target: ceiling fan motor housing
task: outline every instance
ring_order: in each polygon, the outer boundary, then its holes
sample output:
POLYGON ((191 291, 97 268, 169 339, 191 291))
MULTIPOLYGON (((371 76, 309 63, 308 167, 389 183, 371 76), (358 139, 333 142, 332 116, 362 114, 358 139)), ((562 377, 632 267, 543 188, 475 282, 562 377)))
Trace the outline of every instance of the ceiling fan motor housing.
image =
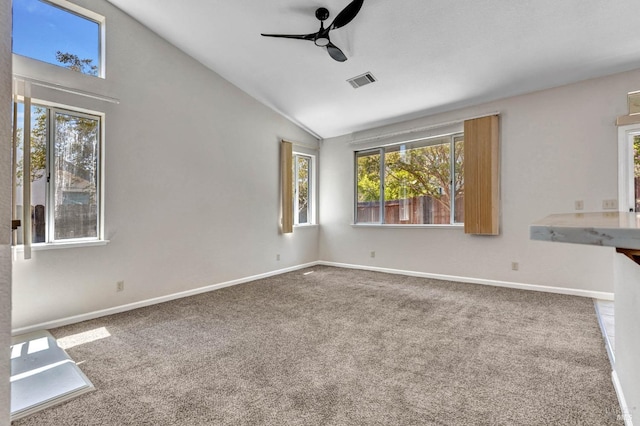
POLYGON ((323 7, 316 9, 315 15, 318 20, 323 21, 327 19, 328 19, 330 12, 329 14, 329 10, 323 7))

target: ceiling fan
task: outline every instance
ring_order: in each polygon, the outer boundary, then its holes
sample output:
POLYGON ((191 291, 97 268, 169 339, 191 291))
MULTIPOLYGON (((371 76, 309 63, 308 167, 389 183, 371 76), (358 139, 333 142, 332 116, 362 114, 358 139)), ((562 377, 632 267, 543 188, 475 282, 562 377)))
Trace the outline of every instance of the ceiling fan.
POLYGON ((271 37, 288 38, 313 41, 316 46, 326 48, 330 56, 336 61, 343 62, 348 59, 341 50, 330 41, 329 32, 334 29, 340 28, 346 25, 353 20, 360 10, 363 4, 364 0, 354 0, 342 10, 328 27, 324 28, 324 22, 329 16, 329 10, 323 7, 317 9, 315 13, 316 18, 320 21, 320 29, 315 33, 303 35, 261 34, 262 36, 271 37))

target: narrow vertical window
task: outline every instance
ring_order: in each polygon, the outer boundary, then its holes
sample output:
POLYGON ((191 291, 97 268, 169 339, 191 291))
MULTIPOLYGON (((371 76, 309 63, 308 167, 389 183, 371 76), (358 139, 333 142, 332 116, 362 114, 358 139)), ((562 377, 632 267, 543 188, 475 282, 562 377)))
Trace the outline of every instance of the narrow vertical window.
MULTIPOLYGON (((38 106, 31 106, 31 133, 30 170, 25 170, 24 151, 24 134, 23 119, 25 112, 23 103, 17 103, 17 109, 16 154, 15 187, 16 185, 15 202, 16 217, 22 217, 24 208, 30 208, 32 220, 32 243, 46 242, 46 225, 47 219, 46 211, 48 203, 47 198, 47 138, 49 133, 48 128, 48 109, 38 106), (23 199, 23 186, 24 179, 29 179, 31 184, 31 199, 26 204, 23 199)), ((16 244, 23 244, 22 234, 18 233, 16 244)))
POLYGON ((295 174, 297 181, 295 194, 296 200, 296 207, 295 207, 297 223, 302 224, 309 223, 309 182, 310 158, 308 157, 298 155, 296 159, 297 160, 295 164, 296 170, 295 174))
POLYGON ((88 116, 56 111, 52 118, 55 128, 53 144, 54 148, 53 159, 54 188, 52 192, 54 219, 55 240, 83 238, 94 238, 98 236, 98 180, 99 120, 88 116))
POLYGON ((618 199, 619 203, 618 208, 620 212, 640 212, 640 124, 633 124, 618 127, 618 199))
POLYGON ((375 150, 356 153, 356 180, 357 184, 356 193, 356 223, 381 223, 382 217, 380 206, 382 201, 382 197, 381 160, 383 157, 381 148, 375 150))
POLYGON ((633 138, 633 178, 634 198, 635 212, 640 212, 640 135, 634 135, 633 138))
POLYGON ((295 153, 293 156, 293 193, 294 225, 308 225, 315 224, 315 183, 314 178, 315 174, 314 165, 314 161, 315 157, 310 155, 295 153))
POLYGON ((464 145, 464 137, 461 135, 454 137, 454 155, 452 163, 453 173, 453 188, 452 190, 454 199, 453 206, 454 206, 452 223, 464 223, 464 145))

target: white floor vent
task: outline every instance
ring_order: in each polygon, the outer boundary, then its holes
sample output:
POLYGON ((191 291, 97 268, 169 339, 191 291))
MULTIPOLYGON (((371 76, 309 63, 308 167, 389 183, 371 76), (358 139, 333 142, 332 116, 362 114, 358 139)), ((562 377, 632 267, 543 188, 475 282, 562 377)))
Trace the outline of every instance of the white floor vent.
POLYGON ((358 88, 372 83, 377 81, 375 77, 369 72, 366 73, 347 80, 352 86, 354 88, 358 88))

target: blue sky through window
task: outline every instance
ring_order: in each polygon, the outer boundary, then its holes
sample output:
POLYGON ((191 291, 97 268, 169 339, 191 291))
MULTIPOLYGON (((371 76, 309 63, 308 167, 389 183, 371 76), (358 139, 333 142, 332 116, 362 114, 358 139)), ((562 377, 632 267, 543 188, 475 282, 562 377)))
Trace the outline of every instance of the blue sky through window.
POLYGON ((92 59, 92 65, 99 66, 100 27, 98 23, 42 1, 36 0, 13 0, 13 52, 17 54, 53 64, 65 66, 56 60, 56 51, 77 55, 79 59, 92 59))

